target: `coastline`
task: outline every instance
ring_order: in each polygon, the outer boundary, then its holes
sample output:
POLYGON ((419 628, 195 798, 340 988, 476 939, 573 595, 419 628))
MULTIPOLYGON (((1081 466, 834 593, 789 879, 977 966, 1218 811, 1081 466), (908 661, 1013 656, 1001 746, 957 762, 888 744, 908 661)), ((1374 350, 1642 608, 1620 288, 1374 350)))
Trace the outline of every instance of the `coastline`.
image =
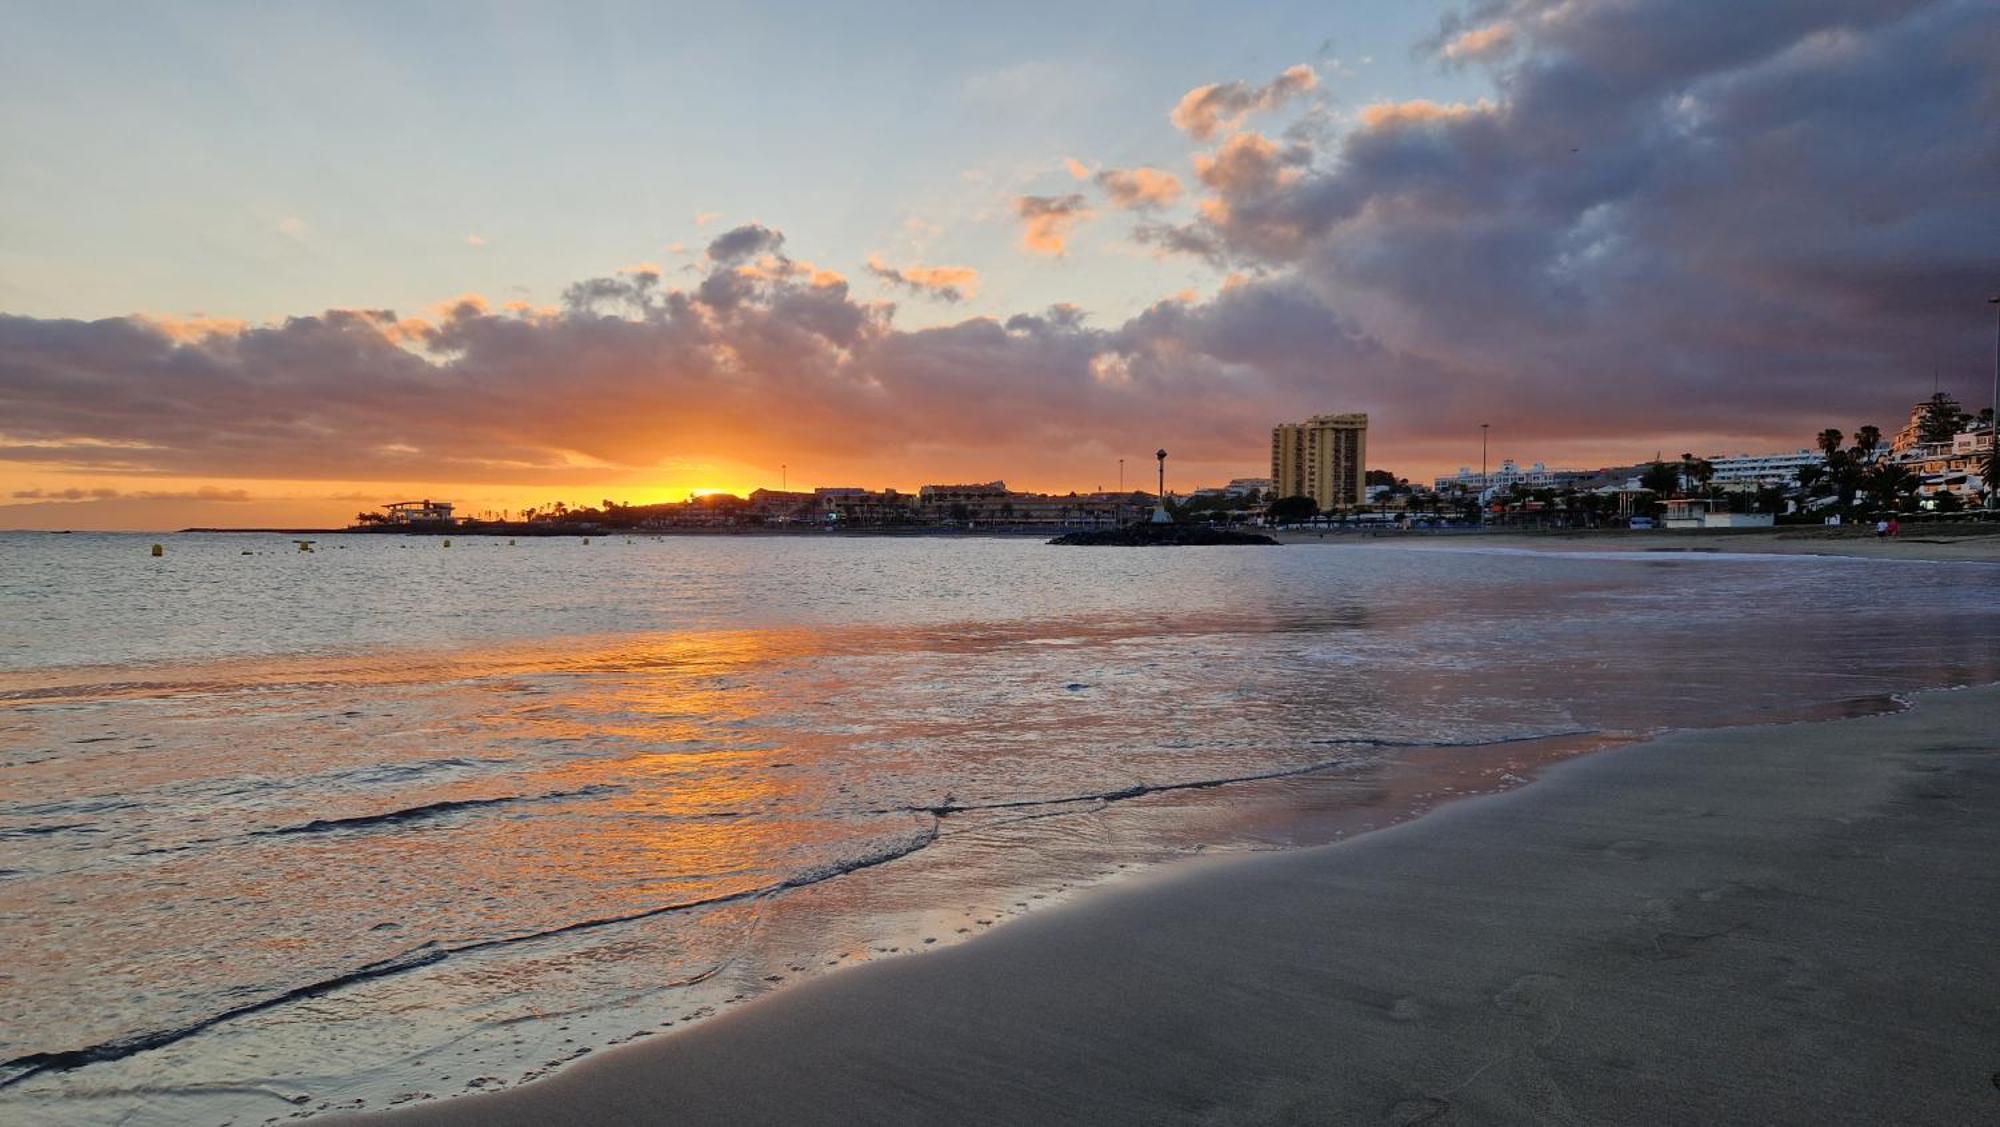
POLYGON ((1281 544, 1362 547, 1395 547, 1432 550, 1521 550, 1546 552, 1693 553, 1809 556, 1945 562, 2000 563, 2000 526, 1949 526, 1944 531, 1909 527, 1896 539, 1878 539, 1868 530, 1794 529, 1718 531, 1510 531, 1442 533, 1291 532, 1277 534, 1281 544))
POLYGON ((1330 846, 1201 860, 1101 888, 962 945, 840 972, 778 992, 681 1032, 622 1047, 519 1090, 452 1099, 349 1120, 417 1124, 587 1122, 1212 1122, 1284 1120, 1625 1122, 1970 1121, 1992 1114, 1999 1016, 1978 1000, 2000 994, 1988 940, 2000 927, 1992 863, 2000 846, 2000 750, 1989 731, 2000 687, 1923 693, 1909 710, 1856 719, 1678 732, 1555 764, 1531 786, 1451 803, 1421 818, 1330 846))

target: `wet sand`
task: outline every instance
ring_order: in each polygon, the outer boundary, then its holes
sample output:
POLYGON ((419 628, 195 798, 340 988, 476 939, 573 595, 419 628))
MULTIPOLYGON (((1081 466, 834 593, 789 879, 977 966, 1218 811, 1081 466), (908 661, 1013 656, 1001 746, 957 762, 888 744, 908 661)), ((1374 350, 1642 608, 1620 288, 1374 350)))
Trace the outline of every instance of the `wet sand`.
POLYGON ((1958 525, 1933 528, 1905 528, 1897 538, 1878 538, 1867 528, 1790 528, 1770 530, 1688 530, 1635 532, 1619 529, 1586 531, 1392 532, 1294 532, 1277 534, 1282 543, 1363 546, 1385 546, 1451 549, 1500 548, 1563 552, 1703 552, 1827 556, 1949 562, 2000 562, 2000 525, 1958 525))
POLYGON ((520 1090, 428 1104, 358 1122, 425 1124, 686 1123, 1972 1123, 2000 1118, 2000 739, 2000 690, 1928 693, 1908 712, 1841 721, 1683 733, 1563 762, 1530 787, 1451 804, 1419 820, 1325 848, 1204 860, 1089 893, 961 946, 863 967, 785 990, 688 1030, 619 1049, 520 1090))

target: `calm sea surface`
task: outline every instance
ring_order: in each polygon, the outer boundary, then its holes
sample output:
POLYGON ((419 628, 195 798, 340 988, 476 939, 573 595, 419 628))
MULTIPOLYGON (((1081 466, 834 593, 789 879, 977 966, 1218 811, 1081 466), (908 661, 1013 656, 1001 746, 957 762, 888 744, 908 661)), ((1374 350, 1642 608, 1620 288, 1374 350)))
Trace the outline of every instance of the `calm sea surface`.
POLYGON ((671 1029, 802 976, 962 939, 1083 886, 1196 849, 1281 847, 1325 841, 1462 791, 1508 786, 1548 757, 1665 728, 1827 716, 1903 690, 2000 680, 2000 566, 1648 553, 1573 555, 1316 545, 1266 549, 1063 549, 1011 539, 614 538, 526 540, 327 537, 308 555, 280 536, 0 535, 0 1120, 14 1122, 255 1123, 333 1108, 374 1107, 515 1085, 609 1044, 671 1029), (1397 790, 1418 763, 1430 790, 1397 790))

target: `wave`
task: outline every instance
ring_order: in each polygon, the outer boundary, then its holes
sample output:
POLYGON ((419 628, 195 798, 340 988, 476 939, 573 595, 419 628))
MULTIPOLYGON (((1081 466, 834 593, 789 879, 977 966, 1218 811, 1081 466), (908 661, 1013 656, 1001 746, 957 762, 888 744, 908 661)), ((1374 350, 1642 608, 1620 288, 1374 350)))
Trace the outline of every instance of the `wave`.
MULTIPOLYGON (((1223 786, 1306 776, 1355 765, 1348 758, 1317 761, 1306 765, 1265 772, 1154 784, 1141 783, 1115 790, 1043 798, 974 803, 961 803, 950 800, 934 805, 909 805, 865 811, 870 814, 909 813, 927 814, 941 819, 961 813, 1056 806, 1094 802, 1111 803, 1160 793, 1217 788, 1223 786)), ((1308 744, 1341 746, 1349 749, 1486 747, 1599 734, 1597 729, 1579 728, 1496 739, 1469 741, 1400 741, 1361 739, 1339 739, 1307 740, 1308 744)))
MULTIPOLYGON (((231 1020, 322 995, 344 987, 436 964, 445 959, 681 913, 742 903, 821 883, 909 856, 941 840, 944 820, 953 814, 987 810, 1018 809, 1095 802, 1110 803, 1158 793, 1298 777, 1354 765, 1351 759, 1337 759, 1269 772, 1159 784, 1139 784, 1115 790, 1063 797, 982 803, 946 802, 930 806, 905 806, 871 810, 864 813, 929 815, 929 827, 863 855, 809 868, 777 882, 729 893, 577 921, 549 928, 451 945, 429 942, 400 955, 233 1007, 170 1029, 138 1033, 75 1049, 33 1053, 0 1062, 0 1090, 40 1075, 121 1059, 179 1041, 231 1020)), ((298 833, 359 828, 436 815, 471 806, 571 797, 608 787, 598 786, 572 792, 431 804, 360 818, 325 820, 262 834, 298 833)), ((1362 739, 1307 741, 1350 748, 1488 746, 1594 734, 1594 729, 1576 729, 1483 741, 1402 743, 1362 739)))
POLYGON ((232 1020, 326 994, 344 987, 436 964, 450 957, 502 948, 682 912, 740 903, 811 885, 897 860, 930 846, 939 839, 939 826, 935 818, 929 828, 858 857, 810 868, 778 882, 706 898, 680 902, 523 933, 450 945, 428 942, 396 956, 232 1007, 175 1027, 137 1033, 74 1049, 36 1052, 0 1062, 0 1090, 40 1075, 118 1060, 180 1041, 232 1020))
POLYGON ((51 835, 65 832, 96 833, 103 832, 99 827, 84 823, 65 823, 0 829, 0 840, 51 835))
POLYGON ((361 830, 427 819, 468 809, 569 799, 616 791, 621 788, 605 784, 596 784, 578 790, 546 793, 538 795, 513 795, 479 799, 446 800, 369 815, 328 819, 317 819, 303 824, 257 831, 252 836, 276 836, 361 830))

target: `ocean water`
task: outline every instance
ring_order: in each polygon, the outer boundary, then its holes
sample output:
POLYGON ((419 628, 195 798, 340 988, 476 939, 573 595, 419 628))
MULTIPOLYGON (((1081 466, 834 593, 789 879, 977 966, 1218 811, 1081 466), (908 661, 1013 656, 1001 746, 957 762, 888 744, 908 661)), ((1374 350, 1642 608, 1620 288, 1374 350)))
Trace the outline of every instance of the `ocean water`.
POLYGON ((327 537, 306 555, 281 536, 0 535, 0 1052, 0 1120, 43 1123, 254 1123, 461 1095, 522 1083, 614 1043, 668 1032, 800 978, 960 941, 1085 888, 1197 850, 1300 847, 1396 820, 1456 794, 1515 785, 1549 759, 1668 728, 1802 719, 1878 707, 1891 693, 2000 679, 2000 566, 1654 553, 1562 554, 1311 544, 1273 549, 1061 549, 1026 540, 725 537, 546 539, 327 537))

